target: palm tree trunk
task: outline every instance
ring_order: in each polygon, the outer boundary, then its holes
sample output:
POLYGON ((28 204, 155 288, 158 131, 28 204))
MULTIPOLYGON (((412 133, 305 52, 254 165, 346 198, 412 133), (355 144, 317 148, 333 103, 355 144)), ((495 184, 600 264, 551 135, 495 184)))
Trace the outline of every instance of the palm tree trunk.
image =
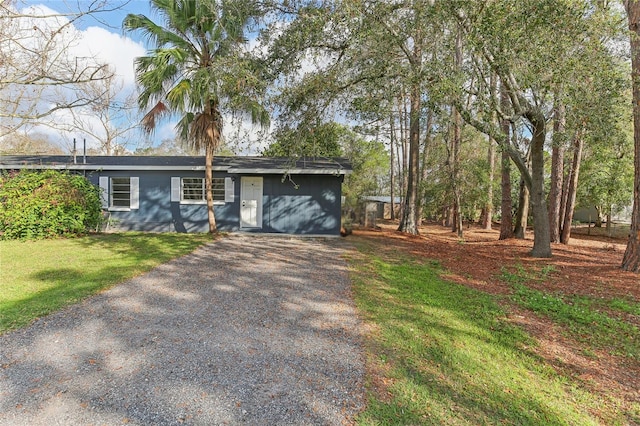
POLYGON ((217 228, 214 210, 212 189, 213 171, 213 167, 214 147, 210 144, 206 144, 205 167, 205 184, 207 207, 209 227, 209 233, 213 234, 217 232, 217 228))

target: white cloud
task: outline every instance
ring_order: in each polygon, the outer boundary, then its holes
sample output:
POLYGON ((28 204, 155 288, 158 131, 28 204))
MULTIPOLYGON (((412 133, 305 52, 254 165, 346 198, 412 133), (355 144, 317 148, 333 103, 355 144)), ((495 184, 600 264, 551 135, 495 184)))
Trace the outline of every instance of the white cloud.
MULTIPOLYGON (((22 10, 25 17, 21 19, 21 26, 29 29, 38 27, 43 34, 47 34, 64 27, 66 29, 56 42, 56 46, 69 46, 66 57, 93 58, 98 62, 106 62, 112 66, 125 85, 134 84, 134 58, 145 55, 145 49, 142 44, 134 41, 130 38, 96 26, 91 26, 81 31, 71 24, 67 17, 43 4, 31 6, 22 10)), ((33 42, 38 43, 37 39, 33 37, 33 42)))
MULTIPOLYGON (((31 51, 37 52, 41 50, 47 53, 47 61, 50 61, 49 69, 62 75, 75 65, 77 67, 93 67, 95 63, 107 63, 116 74, 112 86, 118 102, 122 102, 135 91, 134 61, 136 57, 144 55, 146 50, 142 45, 125 36, 94 26, 81 30, 77 28, 63 15, 45 5, 35 5, 21 10, 23 17, 15 23, 20 30, 19 39, 24 47, 23 51, 13 50, 12 55, 27 54, 31 51), (50 34, 56 34, 55 38, 50 34)), ((30 132, 44 134, 69 150, 74 137, 85 138, 79 131, 69 131, 73 123, 73 114, 67 110, 58 110, 53 114, 40 120, 40 124, 30 126, 30 132)), ((46 111, 57 103, 59 99, 74 99, 73 87, 58 86, 44 89, 31 99, 20 100, 24 109, 31 108, 35 111, 46 111)), ((99 118, 91 116, 91 107, 84 107, 76 111, 76 116, 80 116, 99 138, 101 133, 99 118)), ((128 123, 113 123, 113 125, 130 127, 132 122, 137 122, 139 117, 130 118, 128 123)), ((87 147, 95 147, 100 144, 91 137, 87 136, 87 147)))
POLYGON ((135 84, 134 63, 135 58, 145 54, 145 48, 139 43, 135 42, 129 38, 122 35, 116 34, 99 27, 90 27, 85 30, 79 32, 79 39, 78 43, 72 50, 72 54, 81 57, 83 56, 94 57, 99 61, 108 63, 112 66, 116 74, 125 86, 131 86, 135 84))

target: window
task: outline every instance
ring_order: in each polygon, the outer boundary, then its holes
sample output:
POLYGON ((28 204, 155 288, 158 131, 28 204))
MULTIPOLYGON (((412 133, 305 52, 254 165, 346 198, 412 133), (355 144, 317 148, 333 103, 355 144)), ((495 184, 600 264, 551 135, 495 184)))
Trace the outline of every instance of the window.
POLYGON ((117 178, 113 177, 115 178, 111 178, 111 199, 110 206, 113 207, 130 208, 131 202, 131 191, 130 178, 126 177, 121 177, 117 178))
POLYGON ((181 200, 185 201, 192 200, 197 200, 199 201, 206 200, 205 191, 205 180, 201 178, 182 178, 182 191, 181 200))
MULTIPOLYGON (((180 201, 189 202, 206 202, 206 197, 205 178, 181 178, 181 194, 180 201)), ((225 202, 225 178, 213 178, 212 185, 213 202, 225 202)))
POLYGON ((102 198, 103 208, 107 208, 110 210, 133 210, 139 208, 139 177, 116 177, 100 176, 99 180, 99 184, 102 191, 102 198))

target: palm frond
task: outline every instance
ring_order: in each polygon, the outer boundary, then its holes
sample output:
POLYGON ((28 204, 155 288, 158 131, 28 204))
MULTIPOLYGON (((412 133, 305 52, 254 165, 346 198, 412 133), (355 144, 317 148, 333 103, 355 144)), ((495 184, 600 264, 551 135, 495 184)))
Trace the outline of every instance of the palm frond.
POLYGON ((186 79, 182 79, 169 90, 167 92, 166 97, 167 101, 172 109, 179 111, 184 111, 188 101, 191 97, 191 84, 190 80, 186 79))
POLYGON ((181 137, 197 148, 219 144, 222 137, 222 119, 221 110, 239 112, 251 118, 252 122, 267 126, 269 122, 269 112, 260 104, 264 88, 264 80, 260 77, 256 67, 245 56, 242 44, 246 43, 245 31, 256 11, 257 2, 251 0, 151 0, 152 8, 162 20, 156 23, 143 15, 128 15, 122 24, 126 31, 139 31, 155 46, 144 56, 136 59, 136 79, 141 89, 138 102, 141 109, 152 107, 143 119, 142 125, 148 131, 152 131, 160 119, 173 113, 180 114, 180 121, 176 127, 181 137))
POLYGON ((201 151, 201 147, 189 140, 189 131, 190 125, 193 121, 195 116, 192 112, 188 112, 183 115, 178 122, 175 127, 177 133, 179 137, 184 143, 192 148, 197 151, 201 151))
POLYGON ((167 45, 171 45, 180 46, 184 48, 188 48, 191 46, 185 40, 178 35, 158 25, 144 15, 129 14, 125 18, 122 25, 124 30, 130 32, 139 31, 153 46, 160 47, 167 45))
POLYGON ((209 112, 205 112, 197 114, 195 116, 189 127, 189 138, 193 146, 202 149, 207 147, 215 151, 220 145, 222 141, 222 134, 223 122, 221 114, 217 108, 211 108, 209 112))
POLYGON ((167 115, 170 115, 171 111, 167 108, 165 104, 159 101, 150 111, 145 114, 141 121, 141 124, 145 132, 149 133, 153 133, 160 118, 167 115))

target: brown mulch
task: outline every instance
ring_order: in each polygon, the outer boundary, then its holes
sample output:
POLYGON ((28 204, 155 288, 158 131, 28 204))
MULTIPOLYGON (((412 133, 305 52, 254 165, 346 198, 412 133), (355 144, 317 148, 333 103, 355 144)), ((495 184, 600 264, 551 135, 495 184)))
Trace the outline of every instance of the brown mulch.
MULTIPOLYGON (((626 242, 623 230, 611 238, 599 229, 576 228, 572 232, 570 245, 552 244, 553 255, 552 259, 535 259, 529 255, 533 242, 533 233, 528 233, 525 240, 512 239, 500 241, 498 227, 488 231, 472 225, 464 230, 462 241, 449 228, 434 224, 425 225, 420 228, 420 236, 412 236, 397 232, 397 223, 387 222, 381 224, 374 230, 356 230, 353 235, 376 239, 392 239, 393 243, 383 245, 391 249, 397 247, 422 257, 438 260, 446 271, 447 279, 491 294, 504 295, 511 293, 511 286, 499 279, 503 266, 512 271, 515 265, 521 265, 527 270, 540 270, 544 267, 552 266, 551 271, 544 281, 529 282, 527 285, 550 293, 587 296, 598 298, 620 298, 640 302, 640 275, 620 270, 626 242)), ((594 354, 586 352, 583 346, 566 335, 559 326, 548 319, 508 303, 509 320, 522 327, 540 343, 532 349, 556 369, 579 380, 591 389, 606 395, 616 396, 627 402, 640 403, 640 361, 612 355, 602 350, 594 354)), ((630 314, 626 319, 640 328, 640 318, 630 314)))

